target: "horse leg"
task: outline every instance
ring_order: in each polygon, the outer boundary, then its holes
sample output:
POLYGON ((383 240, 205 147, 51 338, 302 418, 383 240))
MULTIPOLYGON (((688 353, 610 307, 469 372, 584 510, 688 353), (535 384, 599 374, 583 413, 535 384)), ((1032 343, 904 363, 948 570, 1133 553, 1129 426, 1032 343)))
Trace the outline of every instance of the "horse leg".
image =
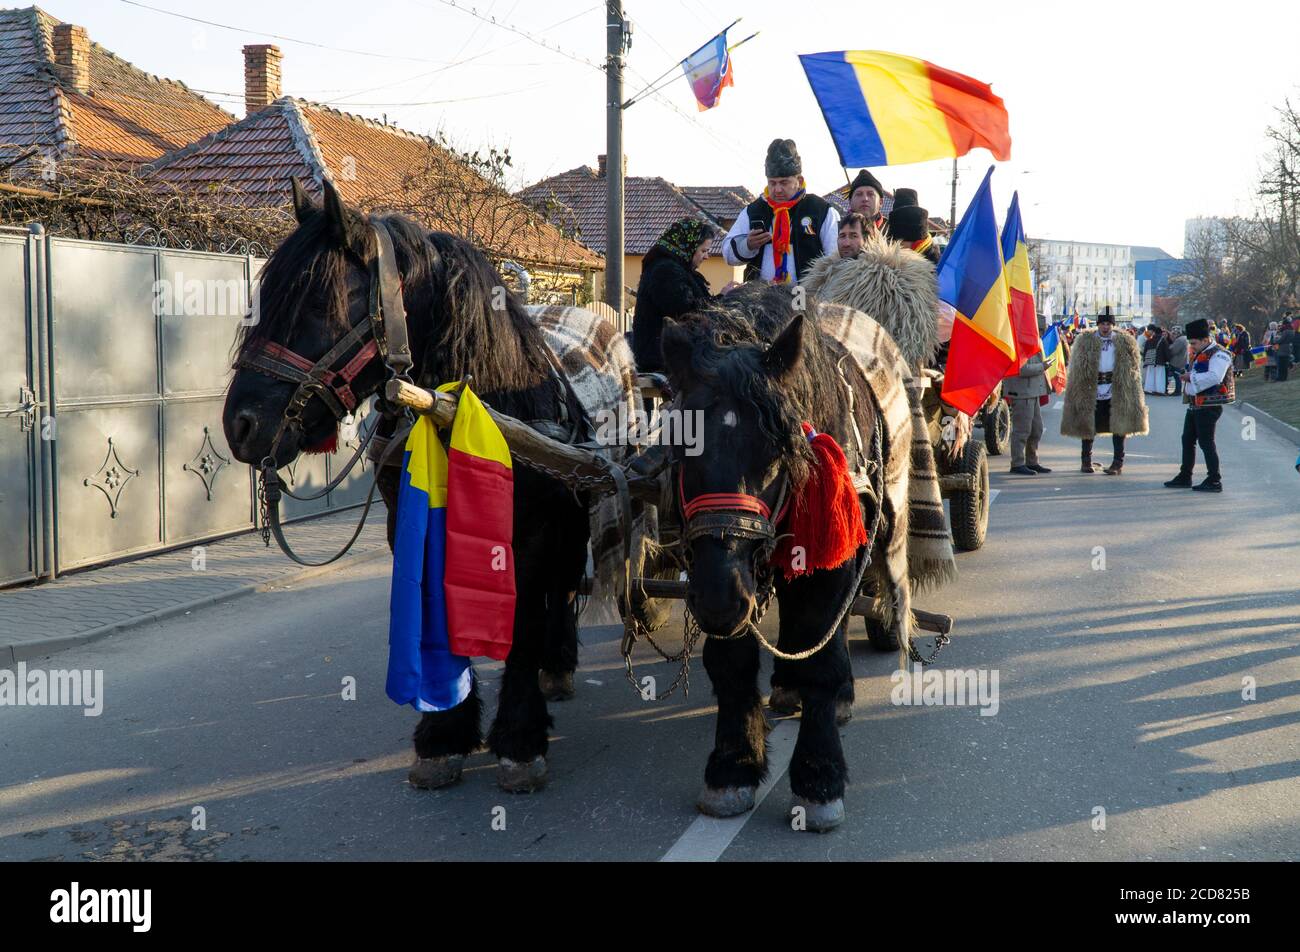
MULTIPOLYGON (((802 810, 807 829, 822 832, 839 825, 844 816, 843 795, 847 779, 847 768, 836 723, 836 708, 851 677, 844 621, 839 622, 831 642, 812 656, 794 664, 794 672, 802 704, 800 727, 789 770, 795 807, 802 810)), ((856 575, 851 564, 840 569, 816 572, 784 585, 778 582, 780 605, 780 643, 784 651, 802 651, 813 647, 825 634, 856 575)))
POLYGON ((559 521, 552 535, 550 571, 545 593, 546 605, 546 627, 539 680, 541 690, 546 701, 562 701, 575 697, 574 672, 577 666, 578 632, 576 609, 577 587, 585 571, 587 553, 588 525, 586 511, 575 506, 572 512, 559 521))
MULTIPOLYGON (((516 572, 516 600, 512 648, 505 662, 496 717, 488 735, 488 745, 498 759, 498 785, 510 792, 533 792, 545 786, 547 779, 548 730, 553 724, 539 685, 538 675, 546 629, 546 564, 551 555, 547 549, 548 534, 538 518, 525 516, 517 506, 513 546, 516 572)), ((521 487, 516 483, 516 500, 520 498, 521 487)))
POLYGON ((745 637, 735 640, 707 639, 703 652, 704 666, 710 678, 718 703, 714 750, 710 754, 705 773, 705 786, 697 803, 698 809, 709 815, 723 817, 736 815, 753 808, 758 787, 767 774, 766 723, 757 682, 759 667, 759 648, 754 638, 745 637))
MULTIPOLYGON (((803 662, 794 662, 776 658, 773 663, 772 686, 768 707, 775 714, 784 716, 798 713, 802 704, 798 686, 797 668, 803 662)), ((827 652, 835 651, 842 655, 838 662, 847 675, 835 694, 835 719, 838 726, 846 725, 852 718, 852 710, 855 698, 847 635, 848 623, 847 617, 841 627, 841 635, 832 640, 822 651, 827 652)), ((778 648, 788 654, 807 647, 802 645, 798 649, 778 639, 778 648)))

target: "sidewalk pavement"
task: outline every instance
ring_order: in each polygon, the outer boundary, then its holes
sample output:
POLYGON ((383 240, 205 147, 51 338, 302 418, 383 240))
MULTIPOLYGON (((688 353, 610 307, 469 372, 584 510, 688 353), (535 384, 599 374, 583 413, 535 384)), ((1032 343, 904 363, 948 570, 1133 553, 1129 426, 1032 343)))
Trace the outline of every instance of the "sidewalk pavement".
MULTIPOLYGON (((196 545, 174 551, 66 576, 50 583, 0 591, 0 668, 94 640, 152 621, 156 621, 242 595, 348 567, 364 561, 389 556, 385 533, 386 510, 377 499, 359 539, 346 556, 326 567, 306 568, 287 558, 274 543, 265 548, 258 533, 252 532, 203 545, 204 567, 195 567, 196 545)), ((307 561, 319 561, 334 555, 351 535, 360 516, 359 508, 287 525, 284 533, 293 549, 307 561)))

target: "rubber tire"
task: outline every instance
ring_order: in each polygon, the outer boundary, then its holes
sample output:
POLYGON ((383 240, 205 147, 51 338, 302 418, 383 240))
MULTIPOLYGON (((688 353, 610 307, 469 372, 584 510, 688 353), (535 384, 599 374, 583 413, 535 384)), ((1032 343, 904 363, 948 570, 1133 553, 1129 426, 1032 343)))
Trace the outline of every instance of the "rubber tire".
POLYGON ((994 408, 983 412, 983 433, 988 455, 993 456, 1008 455, 1010 448, 1011 413, 1009 404, 1004 400, 999 400, 994 408))
POLYGON ((950 494, 950 512, 953 540, 956 548, 962 551, 975 551, 982 547, 987 533, 989 506, 989 476, 987 450, 983 443, 970 439, 953 469, 953 473, 972 474, 976 477, 977 487, 974 492, 956 491, 950 494))

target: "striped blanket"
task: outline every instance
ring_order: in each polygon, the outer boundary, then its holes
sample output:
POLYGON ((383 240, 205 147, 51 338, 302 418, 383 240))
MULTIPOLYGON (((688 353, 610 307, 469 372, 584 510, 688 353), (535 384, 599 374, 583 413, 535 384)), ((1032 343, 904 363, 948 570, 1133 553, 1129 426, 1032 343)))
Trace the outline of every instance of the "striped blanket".
POLYGON ((842 346, 875 396, 884 420, 886 440, 885 480, 885 509, 892 531, 885 545, 885 564, 873 564, 878 595, 877 613, 895 632, 901 645, 909 641, 902 622, 910 617, 912 587, 932 585, 956 579, 956 564, 942 506, 935 462, 913 372, 889 333, 867 315, 843 305, 818 302, 817 315, 819 328, 842 346))

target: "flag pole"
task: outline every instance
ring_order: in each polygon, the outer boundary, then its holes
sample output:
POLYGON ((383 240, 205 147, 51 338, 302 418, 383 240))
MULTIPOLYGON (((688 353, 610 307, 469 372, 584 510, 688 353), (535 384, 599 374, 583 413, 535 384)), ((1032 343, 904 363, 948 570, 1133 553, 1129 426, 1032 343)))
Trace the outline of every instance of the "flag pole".
MULTIPOLYGON (((760 31, 758 31, 733 45, 732 45, 727 48, 729 53, 743 45, 758 36, 760 31)), ((739 20, 735 21, 739 23, 739 20)))

